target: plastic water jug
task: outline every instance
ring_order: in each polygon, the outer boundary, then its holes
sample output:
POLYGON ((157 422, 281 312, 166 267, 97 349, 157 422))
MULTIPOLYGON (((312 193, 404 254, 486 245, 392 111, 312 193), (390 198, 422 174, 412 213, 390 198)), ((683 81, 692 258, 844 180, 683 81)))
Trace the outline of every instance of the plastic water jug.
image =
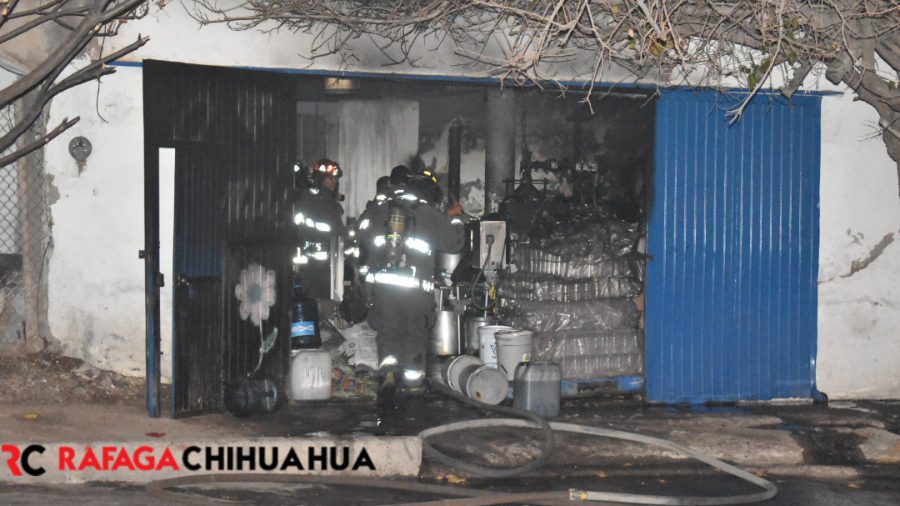
POLYGON ((330 352, 321 350, 298 350, 292 355, 291 376, 291 398, 296 401, 309 400, 324 400, 330 398, 332 365, 330 352))
POLYGON ((295 283, 294 288, 294 295, 290 338, 292 350, 307 348, 318 348, 322 344, 320 335, 318 310, 317 303, 313 298, 306 296, 301 286, 295 283))

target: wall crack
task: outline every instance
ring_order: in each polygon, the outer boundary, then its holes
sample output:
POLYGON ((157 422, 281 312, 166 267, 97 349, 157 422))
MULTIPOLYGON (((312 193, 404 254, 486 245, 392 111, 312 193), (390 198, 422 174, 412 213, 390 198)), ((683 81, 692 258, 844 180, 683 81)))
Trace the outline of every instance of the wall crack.
POLYGON ((895 233, 888 233, 873 247, 865 257, 859 259, 853 260, 850 267, 850 271, 846 274, 839 276, 842 278, 847 278, 865 269, 881 256, 888 246, 894 242, 895 237, 895 233))

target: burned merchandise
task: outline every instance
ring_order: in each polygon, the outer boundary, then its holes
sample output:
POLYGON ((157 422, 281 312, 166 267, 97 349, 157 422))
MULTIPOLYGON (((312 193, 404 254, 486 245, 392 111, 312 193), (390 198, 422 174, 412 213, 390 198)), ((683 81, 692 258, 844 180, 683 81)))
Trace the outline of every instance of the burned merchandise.
POLYGON ((566 380, 586 380, 606 377, 640 374, 643 370, 643 333, 641 329, 641 310, 635 305, 634 298, 642 295, 644 278, 644 258, 637 250, 641 235, 638 225, 618 220, 599 210, 587 210, 576 205, 560 206, 558 202, 555 208, 556 226, 536 230, 553 230, 549 233, 524 234, 525 239, 513 244, 510 257, 516 272, 504 276, 499 285, 500 307, 504 322, 515 327, 534 330, 535 336, 535 359, 554 362, 560 366, 562 378, 566 380))

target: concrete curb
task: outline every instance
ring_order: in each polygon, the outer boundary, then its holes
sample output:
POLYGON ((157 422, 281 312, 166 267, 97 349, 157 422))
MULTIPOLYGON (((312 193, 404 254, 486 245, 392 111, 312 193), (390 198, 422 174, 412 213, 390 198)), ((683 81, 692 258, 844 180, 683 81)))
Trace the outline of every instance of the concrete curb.
POLYGON ((4 464, 0 461, 0 482, 22 484, 56 484, 94 482, 100 481, 142 483, 163 479, 217 473, 303 474, 308 475, 341 475, 349 477, 414 477, 418 475, 422 460, 421 441, 416 437, 364 437, 346 438, 269 438, 191 441, 167 441, 67 443, 57 442, 38 445, 33 443, 4 443, 2 448, 4 464))

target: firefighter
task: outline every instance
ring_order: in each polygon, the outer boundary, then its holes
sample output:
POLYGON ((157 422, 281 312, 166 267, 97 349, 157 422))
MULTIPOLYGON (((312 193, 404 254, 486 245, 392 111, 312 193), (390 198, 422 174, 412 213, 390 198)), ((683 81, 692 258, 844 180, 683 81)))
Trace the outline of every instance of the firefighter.
POLYGON ((330 249, 331 238, 343 236, 345 229, 342 216, 343 210, 340 204, 339 181, 342 173, 338 163, 323 158, 310 167, 305 167, 299 163, 295 165, 295 178, 294 221, 298 228, 299 244, 296 256, 293 260, 297 270, 302 268, 305 272, 306 284, 312 294, 326 297, 330 295, 330 271, 328 267, 331 260, 330 249))
POLYGON ((441 191, 434 176, 426 171, 415 173, 403 166, 393 168, 389 184, 378 190, 384 198, 371 200, 360 217, 358 234, 361 247, 366 248, 366 283, 371 295, 368 322, 377 332, 380 386, 379 404, 392 404, 397 391, 414 394, 423 392, 426 364, 426 347, 429 331, 435 321, 434 276, 436 251, 455 253, 462 249, 464 237, 462 227, 454 225, 440 209, 441 191))

